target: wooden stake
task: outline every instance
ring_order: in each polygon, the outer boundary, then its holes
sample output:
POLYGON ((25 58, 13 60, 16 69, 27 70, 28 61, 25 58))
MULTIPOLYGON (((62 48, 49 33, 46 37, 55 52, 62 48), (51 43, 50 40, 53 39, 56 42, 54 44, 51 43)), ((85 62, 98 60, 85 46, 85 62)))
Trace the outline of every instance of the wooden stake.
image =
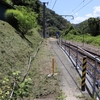
POLYGON ((54 76, 54 58, 52 58, 52 73, 54 76))

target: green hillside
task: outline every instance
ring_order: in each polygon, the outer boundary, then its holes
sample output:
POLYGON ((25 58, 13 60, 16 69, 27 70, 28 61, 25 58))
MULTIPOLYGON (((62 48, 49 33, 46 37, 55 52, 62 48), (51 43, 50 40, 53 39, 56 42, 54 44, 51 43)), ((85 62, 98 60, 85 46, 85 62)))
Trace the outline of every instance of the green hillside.
MULTIPOLYGON (((6 98, 7 98, 9 97, 4 95, 8 92, 9 92, 8 95, 11 95, 9 94, 12 90, 13 89, 9 90, 9 88, 14 87, 10 85, 13 84, 14 84, 14 79, 15 79, 13 75, 15 74, 13 73, 19 74, 16 72, 20 72, 21 73, 20 77, 20 81, 18 81, 18 82, 22 81, 23 77, 23 76, 26 72, 30 56, 33 56, 35 54, 36 50, 36 49, 38 45, 42 39, 39 34, 36 30, 36 29, 30 31, 31 35, 31 39, 27 34, 26 38, 22 38, 13 27, 6 22, 2 21, 0 21, 0 100, 5 100, 3 99, 6 98), (2 99, 1 98, 1 96, 3 96, 2 99), (9 87, 8 89, 6 88, 9 87)), ((6 99, 7 100, 9 99, 6 99)))
MULTIPOLYGON (((41 45, 39 45, 43 39, 40 36, 37 30, 33 28, 34 29, 29 30, 27 34, 23 37, 21 37, 21 34, 14 29, 11 25, 6 22, 2 21, 0 21, 0 100, 22 100, 22 98, 25 100, 32 100, 35 98, 41 98, 46 97, 49 95, 53 95, 53 98, 56 98, 57 94, 59 90, 58 85, 58 76, 56 76, 52 78, 48 78, 47 75, 51 73, 51 60, 53 56, 51 49, 48 43, 50 42, 46 39, 43 41, 41 45), (33 59, 35 54, 36 56, 37 47, 39 47, 37 55, 35 59, 33 59)), ((56 67, 57 67, 56 63, 55 66, 56 67)))
POLYGON ((41 39, 38 33, 34 32, 34 34, 33 32, 31 37, 34 38, 30 40, 32 41, 28 40, 33 43, 32 44, 33 46, 34 43, 34 46, 33 47, 35 48, 33 48, 31 47, 26 39, 22 39, 19 34, 16 33, 16 30, 7 23, 2 21, 0 21, 0 67, 1 65, 4 69, 5 67, 9 69, 4 70, 6 69, 2 70, 6 73, 9 73, 9 71, 19 69, 20 67, 20 70, 23 70, 27 63, 30 56, 33 55, 35 50, 37 46, 41 40, 41 39))

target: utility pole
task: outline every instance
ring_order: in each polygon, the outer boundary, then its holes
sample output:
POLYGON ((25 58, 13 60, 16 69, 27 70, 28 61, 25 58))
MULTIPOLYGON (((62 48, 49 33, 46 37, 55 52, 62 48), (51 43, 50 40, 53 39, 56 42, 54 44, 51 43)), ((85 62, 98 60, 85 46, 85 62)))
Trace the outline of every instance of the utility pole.
POLYGON ((47 2, 43 2, 43 38, 45 38, 45 22, 46 18, 45 13, 45 8, 47 7, 44 5, 49 3, 47 2))

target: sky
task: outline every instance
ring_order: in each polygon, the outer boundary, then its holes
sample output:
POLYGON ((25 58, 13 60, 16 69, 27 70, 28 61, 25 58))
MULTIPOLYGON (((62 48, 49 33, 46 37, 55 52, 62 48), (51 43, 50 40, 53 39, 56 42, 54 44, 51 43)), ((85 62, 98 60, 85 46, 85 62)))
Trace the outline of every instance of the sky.
POLYGON ((100 17, 100 0, 39 0, 42 2, 48 2, 48 6, 46 3, 46 7, 54 11, 56 11, 54 12, 60 15, 70 15, 74 16, 74 18, 73 20, 71 16, 65 16, 67 17, 63 16, 63 17, 72 23, 77 24, 85 20, 86 20, 91 17, 96 17, 94 18, 99 17, 100 17))

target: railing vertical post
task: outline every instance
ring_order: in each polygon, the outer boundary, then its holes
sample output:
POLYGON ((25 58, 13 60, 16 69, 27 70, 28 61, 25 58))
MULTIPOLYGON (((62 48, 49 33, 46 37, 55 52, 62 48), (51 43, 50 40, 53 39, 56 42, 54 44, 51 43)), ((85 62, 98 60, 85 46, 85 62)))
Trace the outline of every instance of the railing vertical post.
POLYGON ((59 45, 61 48, 61 38, 59 36, 59 45))
POLYGON ((66 39, 65 41, 65 52, 66 50, 66 39))
POLYGON ((86 69, 87 59, 85 55, 83 58, 83 59, 82 72, 82 76, 81 89, 83 91, 85 91, 86 81, 85 83, 86 77, 86 69))
POLYGON ((69 44, 69 58, 70 56, 70 42, 69 44))
POLYGON ((58 38, 58 45, 60 45, 60 38, 58 38))
POLYGON ((95 57, 95 65, 93 75, 94 73, 93 77, 94 75, 93 84, 93 98, 95 95, 94 96, 95 91, 96 79, 96 75, 97 63, 97 58, 99 57, 95 57))
POLYGON ((62 45, 62 37, 61 39, 61 47, 62 45))
POLYGON ((77 46, 76 53, 76 67, 77 69, 78 61, 78 48, 77 46))

